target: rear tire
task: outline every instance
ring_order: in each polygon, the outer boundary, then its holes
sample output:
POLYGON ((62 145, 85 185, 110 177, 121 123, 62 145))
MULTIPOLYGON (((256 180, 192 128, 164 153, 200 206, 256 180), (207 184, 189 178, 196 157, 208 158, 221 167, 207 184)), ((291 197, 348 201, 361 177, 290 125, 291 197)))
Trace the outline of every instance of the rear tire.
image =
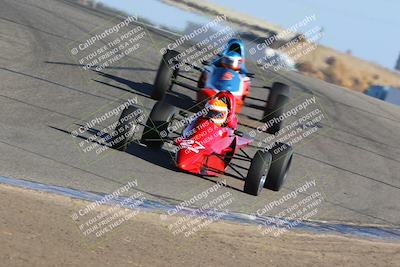
MULTIPOLYGON (((268 98, 263 117, 262 122, 267 122, 275 118, 279 118, 284 112, 284 106, 288 103, 290 95, 290 89, 288 85, 279 82, 275 82, 272 86, 268 98)), ((273 124, 271 127, 267 127, 267 133, 272 134, 276 134, 281 128, 282 121, 273 124)))
POLYGON ((132 140, 137 126, 137 120, 139 113, 135 115, 138 109, 133 106, 127 106, 122 112, 115 130, 117 134, 113 138, 112 144, 111 148, 122 151, 126 151, 129 144, 132 140))
POLYGON ((252 159, 250 167, 245 181, 244 188, 244 192, 252 195, 257 196, 261 191, 264 186, 271 163, 272 159, 271 153, 258 150, 252 159))
POLYGON ((168 137, 168 127, 171 122, 173 117, 175 113, 175 107, 163 101, 160 101, 155 104, 150 114, 143 132, 141 140, 145 144, 149 147, 156 149, 160 149, 164 143, 166 138, 168 137))
POLYGON ((292 160, 293 155, 293 151, 292 147, 287 144, 281 143, 276 143, 269 151, 272 156, 272 161, 267 177, 264 187, 271 190, 275 191, 279 191, 283 184, 290 168, 292 160))
POLYGON ((175 60, 171 62, 169 61, 180 54, 176 51, 172 50, 167 50, 166 54, 164 54, 161 60, 157 73, 154 83, 154 87, 151 94, 151 98, 157 100, 163 100, 168 90, 171 90, 172 86, 172 80, 175 79, 178 74, 179 70, 177 66, 179 62, 175 60))

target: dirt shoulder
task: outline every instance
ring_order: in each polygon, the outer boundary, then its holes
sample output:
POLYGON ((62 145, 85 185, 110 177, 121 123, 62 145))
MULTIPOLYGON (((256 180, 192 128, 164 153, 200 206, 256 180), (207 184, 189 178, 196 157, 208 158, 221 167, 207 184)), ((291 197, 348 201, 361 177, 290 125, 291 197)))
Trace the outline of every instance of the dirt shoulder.
MULTIPOLYGON (((278 237, 266 237, 261 235, 257 227, 221 222, 214 222, 190 237, 182 235, 173 235, 168 227, 180 217, 170 217, 161 222, 159 214, 141 212, 102 237, 94 240, 86 238, 70 215, 85 207, 90 203, 61 196, 2 185, 0 185, 0 261, 2 266, 170 266, 306 266, 332 266, 336 265, 353 266, 400 266, 400 243, 394 243, 379 241, 360 240, 346 237, 329 235, 319 235, 295 232, 286 233, 278 237)), ((100 213, 109 207, 97 207, 96 212, 100 213)))

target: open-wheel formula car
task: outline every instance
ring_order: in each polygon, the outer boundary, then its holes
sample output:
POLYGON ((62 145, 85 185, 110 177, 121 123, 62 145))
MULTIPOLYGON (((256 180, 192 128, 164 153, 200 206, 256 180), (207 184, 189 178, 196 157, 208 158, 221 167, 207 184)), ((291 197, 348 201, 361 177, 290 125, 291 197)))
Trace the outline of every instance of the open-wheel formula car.
MULTIPOLYGON (((251 79, 255 75, 248 72, 244 64, 245 58, 245 51, 243 42, 239 39, 230 39, 222 53, 213 58, 211 62, 202 62, 205 67, 199 67, 186 62, 181 63, 179 59, 179 52, 172 50, 167 50, 162 58, 155 78, 154 85, 151 97, 156 100, 163 100, 167 93, 172 90, 174 85, 176 85, 196 91, 196 99, 198 103, 203 103, 220 91, 229 91, 234 95, 236 102, 236 113, 240 112, 246 98, 250 98, 250 93, 251 79), (199 71, 200 75, 198 80, 193 79, 186 74, 181 72, 179 67, 184 65, 190 66, 192 70, 199 71), (196 85, 189 84, 187 81, 194 82, 196 85)), ((283 112, 282 107, 289 101, 289 87, 282 83, 276 82, 270 87, 264 86, 262 87, 270 90, 264 109, 263 122, 269 119, 268 115, 272 112, 283 112)))
MULTIPOLYGON (((293 150, 289 145, 281 143, 275 143, 270 149, 260 148, 252 158, 243 149, 252 143, 253 139, 244 133, 237 130, 238 122, 236 115, 236 100, 234 95, 228 91, 220 91, 209 100, 203 110, 193 115, 177 138, 169 137, 174 130, 173 126, 179 114, 184 117, 189 116, 184 112, 176 113, 176 108, 165 101, 159 101, 153 107, 145 125, 140 141, 153 149, 160 149, 167 142, 175 147, 175 163, 177 168, 183 171, 204 176, 217 176, 225 173, 229 166, 245 180, 244 192, 253 195, 258 195, 263 187, 276 191, 281 188, 290 167, 293 155, 293 150), (242 175, 232 163, 232 159, 251 162, 246 176, 242 175)), ((127 146, 132 140, 132 135, 127 135, 123 132, 130 133, 135 126, 131 122, 135 118, 129 115, 134 111, 135 107, 129 107, 122 112, 116 131, 120 134, 116 137, 121 141, 113 147, 120 150, 126 150, 127 146)))

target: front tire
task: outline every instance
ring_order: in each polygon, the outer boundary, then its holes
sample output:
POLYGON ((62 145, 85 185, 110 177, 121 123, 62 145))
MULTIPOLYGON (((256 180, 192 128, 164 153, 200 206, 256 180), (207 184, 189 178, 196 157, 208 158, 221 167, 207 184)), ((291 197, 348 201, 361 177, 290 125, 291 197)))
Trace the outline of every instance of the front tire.
POLYGON ((161 60, 157 73, 154 83, 154 87, 151 94, 151 98, 157 100, 163 100, 168 90, 172 89, 172 80, 175 79, 179 71, 178 66, 179 62, 177 60, 173 60, 179 53, 173 50, 167 50, 166 54, 164 54, 161 60))
POLYGON ((293 151, 292 147, 287 144, 281 143, 276 143, 269 151, 272 156, 272 161, 267 177, 264 187, 271 190, 275 191, 279 191, 284 183, 291 165, 292 160, 293 156, 293 151))
POLYGON ((139 109, 133 106, 127 106, 122 112, 117 124, 115 128, 116 135, 113 137, 111 147, 114 149, 122 151, 126 151, 129 144, 132 140, 136 129, 137 129, 137 119, 139 114, 137 114, 139 109))
POLYGON ((271 163, 272 159, 271 153, 258 150, 252 159, 250 167, 245 181, 244 188, 244 192, 252 195, 257 196, 261 191, 264 186, 271 163))
POLYGON ((143 132, 141 140, 145 144, 149 147, 156 149, 160 149, 164 143, 168 135, 168 127, 172 120, 175 113, 175 107, 163 101, 160 101, 155 104, 150 114, 143 132))

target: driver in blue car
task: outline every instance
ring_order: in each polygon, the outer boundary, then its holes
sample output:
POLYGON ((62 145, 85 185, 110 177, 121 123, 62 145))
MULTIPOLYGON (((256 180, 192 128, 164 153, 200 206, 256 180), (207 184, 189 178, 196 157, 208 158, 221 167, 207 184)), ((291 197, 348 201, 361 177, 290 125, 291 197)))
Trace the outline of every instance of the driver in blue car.
POLYGON ((221 54, 213 61, 213 64, 218 67, 218 66, 227 67, 239 72, 242 74, 246 75, 248 72, 244 62, 245 62, 245 54, 243 41, 239 39, 235 38, 234 38, 230 40, 229 40, 225 48, 221 54))

